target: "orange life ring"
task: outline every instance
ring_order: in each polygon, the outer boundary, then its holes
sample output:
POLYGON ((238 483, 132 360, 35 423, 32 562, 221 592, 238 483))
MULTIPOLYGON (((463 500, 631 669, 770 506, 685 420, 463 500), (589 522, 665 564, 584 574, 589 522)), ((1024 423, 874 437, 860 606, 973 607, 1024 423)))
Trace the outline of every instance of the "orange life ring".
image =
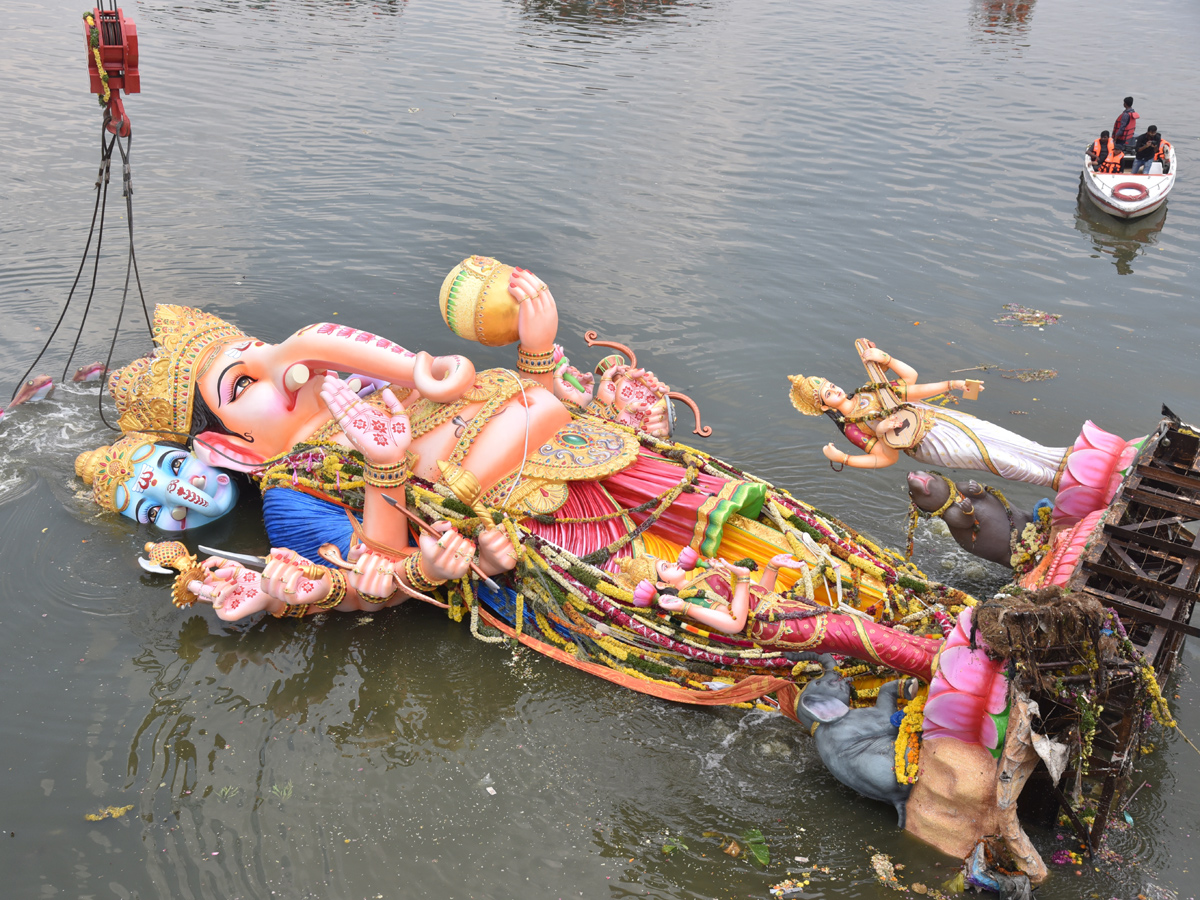
POLYGON ((1147 198, 1149 193, 1147 187, 1139 183, 1131 182, 1126 182, 1115 185, 1112 189, 1112 194, 1114 198, 1125 202, 1135 202, 1143 200, 1147 198), (1132 191, 1132 195, 1127 194, 1132 191))

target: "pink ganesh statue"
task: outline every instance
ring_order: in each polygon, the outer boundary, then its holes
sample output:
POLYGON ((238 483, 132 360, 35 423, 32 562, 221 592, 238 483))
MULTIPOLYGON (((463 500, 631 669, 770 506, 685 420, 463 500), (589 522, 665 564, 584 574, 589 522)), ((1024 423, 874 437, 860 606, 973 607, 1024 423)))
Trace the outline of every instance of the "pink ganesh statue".
MULTIPOLYGON (((617 364, 596 377, 565 366, 555 340, 559 318, 552 293, 530 272, 513 268, 506 291, 518 304, 516 368, 478 371, 466 357, 417 354, 375 333, 336 323, 311 324, 276 345, 256 339, 215 316, 188 307, 158 306, 154 318, 155 353, 112 373, 108 381, 124 430, 144 441, 188 443, 207 467, 250 473, 264 489, 264 520, 275 552, 260 591, 245 588, 255 580, 224 559, 210 559, 193 592, 228 620, 264 611, 295 616, 326 608, 374 609, 424 593, 472 567, 485 577, 513 568, 516 552, 503 530, 495 526, 468 538, 443 523, 424 531, 411 546, 405 486, 410 477, 444 485, 467 506, 541 517, 529 527, 582 555, 599 549, 627 530, 623 510, 636 522, 647 516, 647 502, 680 480, 682 469, 640 446, 629 422, 650 434, 667 434, 666 387, 646 371, 617 364), (311 561, 325 543, 332 543, 355 569, 311 569, 311 561), (364 399, 356 390, 364 381, 388 386, 364 399)), ((702 475, 655 522, 667 538, 711 552, 719 542, 722 524, 734 512, 756 515, 765 489, 760 485, 702 475)))

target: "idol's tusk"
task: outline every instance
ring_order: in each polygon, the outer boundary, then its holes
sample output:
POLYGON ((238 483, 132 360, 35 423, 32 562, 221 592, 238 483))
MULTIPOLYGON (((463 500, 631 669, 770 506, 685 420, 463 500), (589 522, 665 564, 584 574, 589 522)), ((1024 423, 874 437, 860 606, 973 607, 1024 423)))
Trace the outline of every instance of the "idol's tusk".
POLYGON ((362 389, 363 385, 362 381, 358 378, 353 378, 348 382, 347 386, 351 392, 356 393, 356 394, 362 389))
POLYGON ((143 558, 138 557, 138 563, 146 571, 158 574, 164 574, 171 575, 175 574, 172 570, 158 566, 150 562, 143 558))
POLYGON ((182 521, 187 515, 187 507, 176 507, 171 510, 171 517, 178 521, 182 521))
POLYGON ((290 391, 297 391, 310 380, 311 373, 307 366, 303 364, 297 363, 288 368, 284 376, 284 384, 286 389, 290 391))

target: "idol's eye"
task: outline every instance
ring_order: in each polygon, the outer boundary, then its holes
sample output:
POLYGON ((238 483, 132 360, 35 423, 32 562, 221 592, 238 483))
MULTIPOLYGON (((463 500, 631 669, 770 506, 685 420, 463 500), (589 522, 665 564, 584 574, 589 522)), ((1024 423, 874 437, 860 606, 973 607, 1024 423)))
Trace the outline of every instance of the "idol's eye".
POLYGON ((242 375, 233 382, 230 393, 230 401, 235 400, 250 386, 257 380, 248 375, 242 375))
POLYGON ((155 523, 162 509, 162 505, 157 505, 147 508, 144 512, 145 518, 145 522, 150 523, 155 523))
POLYGON ((187 458, 187 454, 180 453, 171 459, 168 464, 172 474, 178 475, 182 468, 187 458))

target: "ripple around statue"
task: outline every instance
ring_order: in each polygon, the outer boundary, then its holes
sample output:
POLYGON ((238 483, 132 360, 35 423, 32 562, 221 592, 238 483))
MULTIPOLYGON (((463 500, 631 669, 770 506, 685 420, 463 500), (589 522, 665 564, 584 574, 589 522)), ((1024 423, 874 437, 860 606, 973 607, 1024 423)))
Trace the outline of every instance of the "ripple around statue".
MULTIPOLYGON (((384 608, 415 598, 432 601, 486 642, 515 640, 551 658, 651 696, 700 705, 752 704, 777 711, 815 729, 832 773, 866 795, 894 803, 905 827, 958 856, 997 821, 999 759, 1005 760, 1007 708, 1014 688, 982 645, 953 637, 970 633, 974 598, 928 579, 909 562, 793 496, 702 451, 671 440, 666 384, 622 358, 606 357, 590 374, 571 367, 556 346, 557 308, 550 290, 530 272, 471 256, 445 279, 441 306, 448 325, 462 336, 499 344, 519 340, 515 369, 477 370, 463 355, 434 358, 348 325, 309 324, 279 344, 268 344, 211 315, 187 307, 159 306, 154 319, 155 353, 113 373, 108 383, 128 435, 98 456, 82 455, 79 466, 111 509, 158 491, 193 494, 181 517, 166 517, 185 526, 227 470, 247 473, 259 484, 272 552, 262 559, 229 553, 198 561, 181 542, 146 544, 151 571, 178 570, 172 597, 180 607, 203 600, 225 621, 267 612, 277 617, 384 608), (856 732, 863 703, 874 697, 869 755, 833 738, 856 732), (900 675, 914 676, 924 685, 897 710, 900 675), (929 768, 920 749, 926 697, 933 740, 929 768), (973 824, 952 834, 937 826, 949 809, 973 824), (964 773, 947 758, 968 759, 975 793, 962 793, 964 773), (185 442, 200 460, 182 457, 185 442)), ((1045 875, 1013 815, 1007 837, 1032 878, 1045 875)))

